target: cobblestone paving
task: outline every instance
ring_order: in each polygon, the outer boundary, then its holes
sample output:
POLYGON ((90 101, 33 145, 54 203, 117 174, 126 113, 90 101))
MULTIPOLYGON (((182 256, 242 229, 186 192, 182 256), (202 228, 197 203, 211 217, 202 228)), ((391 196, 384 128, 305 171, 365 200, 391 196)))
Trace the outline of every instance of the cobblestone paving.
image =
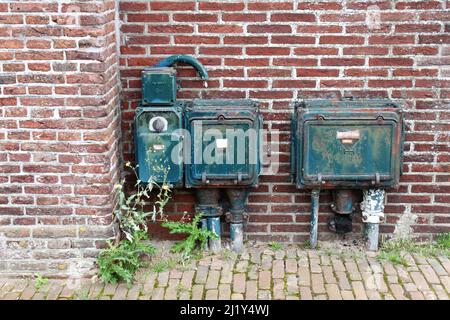
POLYGON ((401 300, 405 299, 422 300, 449 299, 450 285, 450 260, 446 257, 423 257, 412 254, 405 255, 409 266, 397 265, 378 261, 376 253, 367 253, 363 251, 322 247, 318 250, 303 249, 298 246, 290 245, 274 251, 265 243, 248 247, 242 255, 238 256, 228 250, 216 255, 207 255, 184 266, 155 272, 148 269, 139 274, 134 285, 128 287, 125 283, 105 285, 98 281, 89 279, 51 280, 37 290, 34 279, 0 279, 0 299, 104 299, 108 300, 129 299, 151 300, 172 299, 234 299, 256 299, 265 300, 269 299, 314 300, 328 299, 339 300, 370 299, 401 300))

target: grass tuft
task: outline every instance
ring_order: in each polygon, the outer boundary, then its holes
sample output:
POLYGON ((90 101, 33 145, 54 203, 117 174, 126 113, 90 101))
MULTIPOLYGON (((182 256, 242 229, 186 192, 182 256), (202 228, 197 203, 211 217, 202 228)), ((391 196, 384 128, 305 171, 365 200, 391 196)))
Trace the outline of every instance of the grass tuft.
POLYGON ((270 248, 275 251, 280 250, 283 248, 283 245, 278 242, 272 241, 274 242, 270 242, 269 245, 270 248))
POLYGON ((378 258, 380 260, 388 261, 394 264, 408 265, 407 260, 403 257, 407 253, 415 253, 425 257, 434 257, 441 256, 450 257, 450 233, 445 233, 439 235, 435 241, 422 242, 422 243, 415 242, 409 239, 404 239, 387 241, 383 243, 378 258))

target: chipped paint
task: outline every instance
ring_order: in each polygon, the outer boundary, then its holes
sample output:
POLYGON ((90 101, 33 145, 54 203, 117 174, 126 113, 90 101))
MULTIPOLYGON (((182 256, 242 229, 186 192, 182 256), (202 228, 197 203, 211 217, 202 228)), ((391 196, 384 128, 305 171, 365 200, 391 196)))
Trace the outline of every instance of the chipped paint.
POLYGON ((208 224, 208 229, 218 236, 218 239, 209 239, 209 247, 211 251, 215 253, 221 250, 221 234, 220 217, 209 217, 207 218, 208 224))
POLYGON ((408 206, 405 211, 400 217, 395 226, 395 229, 393 233, 393 238, 398 239, 410 239, 413 233, 412 225, 416 224, 417 215, 411 213, 411 210, 408 206))
POLYGON ((385 190, 381 189, 369 189, 367 190, 363 190, 363 200, 361 204, 362 216, 363 222, 365 222, 366 246, 367 250, 372 251, 378 251, 379 233, 379 224, 384 221, 384 210, 385 194, 385 190))
POLYGON ((311 212, 310 233, 310 244, 313 249, 317 246, 318 236, 318 220, 319 202, 320 190, 313 190, 311 194, 311 212))
POLYGON ((241 253, 243 248, 243 224, 241 223, 234 223, 230 224, 230 236, 232 244, 232 250, 237 253, 241 253))
POLYGON ((377 224, 384 221, 384 211, 385 191, 382 189, 369 189, 367 190, 363 190, 363 201, 361 202, 361 206, 363 222, 369 223, 373 223, 377 224))

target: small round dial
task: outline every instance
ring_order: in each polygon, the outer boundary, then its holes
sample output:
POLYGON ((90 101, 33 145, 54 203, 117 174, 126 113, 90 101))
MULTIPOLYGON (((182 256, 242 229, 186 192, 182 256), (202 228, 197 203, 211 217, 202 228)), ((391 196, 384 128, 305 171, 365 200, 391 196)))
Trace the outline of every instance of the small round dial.
POLYGON ((149 123, 149 127, 150 131, 156 132, 159 133, 167 130, 167 127, 168 123, 166 119, 162 117, 158 116, 153 118, 152 118, 149 123))

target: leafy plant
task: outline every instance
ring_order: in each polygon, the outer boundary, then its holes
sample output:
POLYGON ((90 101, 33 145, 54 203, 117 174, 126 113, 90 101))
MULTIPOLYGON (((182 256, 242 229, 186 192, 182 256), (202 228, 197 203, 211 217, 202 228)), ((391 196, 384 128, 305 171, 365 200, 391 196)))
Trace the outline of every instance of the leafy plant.
POLYGON ((450 232, 448 233, 439 234, 436 241, 436 244, 440 247, 445 250, 445 249, 449 250, 450 248, 450 232))
POLYGON ((108 241, 108 248, 102 250, 97 259, 100 277, 103 282, 110 283, 115 283, 122 280, 131 283, 137 270, 147 265, 144 259, 145 256, 150 256, 155 253, 156 249, 152 246, 144 243, 148 238, 148 229, 147 225, 149 218, 154 222, 158 218, 164 221, 166 218, 164 215, 164 208, 170 199, 171 195, 171 191, 169 186, 166 182, 167 175, 169 170, 158 166, 154 171, 162 172, 163 179, 163 183, 159 184, 155 183, 152 178, 144 185, 138 177, 136 168, 128 162, 124 166, 131 168, 137 180, 134 186, 136 191, 128 195, 124 189, 125 179, 115 186, 118 193, 119 203, 119 208, 115 210, 114 215, 125 238, 116 245, 108 241), (151 210, 146 210, 151 194, 155 189, 159 190, 151 210))
POLYGON ((273 241, 269 243, 269 247, 273 250, 278 251, 276 250, 281 250, 283 248, 282 244, 281 244, 278 242, 273 241))
POLYGON ((136 168, 139 166, 133 167, 128 161, 124 166, 131 168, 137 180, 134 186, 137 190, 128 196, 124 191, 125 179, 115 186, 118 193, 119 201, 119 205, 118 209, 114 211, 114 215, 118 222, 120 229, 129 241, 133 241, 133 235, 139 231, 147 231, 147 221, 150 216, 152 221, 156 221, 157 217, 164 221, 164 208, 170 199, 171 197, 171 191, 169 186, 165 183, 168 172, 168 170, 163 171, 164 182, 160 185, 151 180, 144 184, 138 178, 136 168), (146 211, 145 207, 149 199, 151 193, 156 187, 159 191, 156 197, 157 199, 154 203, 152 210, 146 211))
POLYGON ((42 286, 47 285, 49 281, 49 279, 44 277, 40 274, 39 273, 35 275, 35 281, 34 286, 37 291, 39 291, 40 290, 42 286))
POLYGON ((381 251, 379 256, 379 260, 389 261, 390 262, 395 265, 402 265, 406 267, 410 266, 409 265, 407 259, 403 257, 402 253, 397 251, 381 251))
POLYGON ((184 215, 180 221, 171 221, 167 220, 162 223, 162 226, 168 228, 171 234, 185 234, 187 235, 186 239, 178 242, 171 248, 172 252, 182 253, 182 259, 187 261, 190 257, 198 242, 202 248, 208 239, 209 238, 216 239, 219 237, 214 233, 206 229, 199 227, 199 223, 202 216, 202 214, 198 214, 194 216, 191 222, 186 222, 184 215))
POLYGON ((148 239, 146 232, 140 231, 133 234, 132 241, 126 239, 115 245, 108 241, 108 247, 99 254, 97 261, 100 275, 102 281, 108 283, 116 283, 122 280, 126 281, 128 284, 132 283, 135 274, 138 269, 147 265, 144 259, 144 256, 150 256, 154 254, 156 250, 153 246, 142 242, 143 241, 148 239))

